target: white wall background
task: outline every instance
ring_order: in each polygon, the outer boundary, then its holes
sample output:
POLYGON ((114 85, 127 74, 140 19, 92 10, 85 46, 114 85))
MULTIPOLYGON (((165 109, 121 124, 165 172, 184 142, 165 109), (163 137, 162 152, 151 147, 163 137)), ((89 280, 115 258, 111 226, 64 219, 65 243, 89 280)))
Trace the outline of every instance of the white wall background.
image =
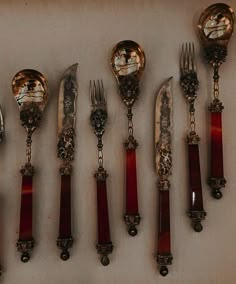
MULTIPOLYGON (((112 283, 137 284, 149 283, 184 284, 236 284, 236 256, 235 251, 236 229, 235 220, 236 180, 235 87, 236 50, 236 34, 229 44, 227 62, 220 68, 220 80, 221 95, 225 108, 223 115, 225 175, 228 181, 222 201, 213 200, 206 182, 208 175, 209 153, 209 115, 207 109, 212 93, 212 71, 203 61, 197 34, 195 29, 200 12, 215 1, 153 0, 105 0, 101 1, 51 0, 9 0, 0 2, 0 98, 6 121, 6 138, 0 146, 1 242, 1 262, 5 271, 1 283, 14 284, 28 283, 87 284, 112 283), (46 75, 50 88, 50 98, 40 127, 33 136, 33 163, 37 170, 34 180, 34 215, 36 245, 30 263, 22 264, 15 246, 18 235, 21 177, 18 170, 25 161, 25 131, 20 125, 18 109, 11 92, 11 81, 16 72, 25 68, 34 68, 46 75), (116 83, 109 66, 109 55, 112 47, 118 42, 125 39, 136 40, 145 50, 147 61, 146 67, 141 83, 141 96, 134 109, 135 135, 140 145, 137 151, 140 212, 143 218, 136 238, 129 237, 122 219, 124 208, 124 152, 122 142, 127 135, 125 109, 118 95, 116 83), (153 165, 153 111, 156 91, 164 80, 170 75, 174 76, 173 90, 174 102, 174 126, 173 173, 171 197, 171 217, 173 264, 166 279, 160 276, 153 255, 156 250, 157 236, 157 202, 156 177, 153 165), (56 157, 56 150, 58 83, 65 69, 75 62, 79 63, 78 81, 79 85, 76 155, 73 179, 73 222, 75 243, 69 261, 61 262, 56 244, 58 225, 60 179, 58 173, 59 162, 56 157), (196 102, 197 130, 201 138, 200 152, 204 200, 208 215, 204 224, 204 231, 198 234, 191 229, 189 220, 185 213, 187 206, 187 171, 185 137, 188 125, 186 103, 179 85, 179 58, 181 43, 194 40, 196 46, 198 73, 200 84, 199 96, 196 102), (90 107, 88 94, 89 79, 103 78, 108 99, 109 121, 104 138, 105 165, 109 173, 108 190, 112 239, 115 247, 109 267, 103 267, 96 252, 96 191, 93 173, 97 166, 96 141, 89 124, 90 107)), ((236 0, 226 2, 236 10, 236 0)))

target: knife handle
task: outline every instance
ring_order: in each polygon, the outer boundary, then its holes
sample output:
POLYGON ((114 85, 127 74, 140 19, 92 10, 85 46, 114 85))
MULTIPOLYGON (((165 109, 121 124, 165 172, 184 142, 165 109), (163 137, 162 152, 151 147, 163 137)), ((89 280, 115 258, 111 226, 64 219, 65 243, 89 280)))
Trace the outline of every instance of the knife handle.
POLYGON ((159 262, 160 269, 160 273, 162 276, 166 276, 168 274, 168 270, 167 265, 171 265, 172 263, 173 258, 171 252, 171 244, 170 221, 170 214, 169 193, 170 183, 166 180, 161 180, 158 185, 159 189, 159 209, 158 236, 157 259, 158 264, 159 262), (162 188, 166 188, 167 185, 168 189, 164 189, 162 188))
POLYGON ((188 149, 189 171, 189 198, 190 196, 189 212, 188 214, 192 221, 192 225, 195 231, 197 232, 201 232, 203 228, 201 223, 202 222, 200 221, 205 219, 206 213, 203 208, 202 186, 201 181, 200 161, 199 156, 199 145, 190 143, 188 145, 188 149))
POLYGON ((59 236, 57 240, 57 244, 58 248, 62 250, 61 256, 60 254, 61 259, 65 261, 69 259, 70 255, 68 251, 68 249, 72 247, 73 243, 73 240, 71 232, 71 172, 67 172, 63 171, 64 167, 60 169, 61 177, 61 188, 60 209, 60 215, 59 232, 59 236))
MULTIPOLYGON (((125 144, 126 146, 126 214, 124 215, 124 219, 127 226, 129 235, 133 236, 137 235, 137 230, 136 226, 139 225, 141 218, 139 214, 138 207, 138 201, 137 182, 136 161, 136 151, 137 143, 133 138, 133 140, 132 144, 125 144)), ((129 141, 130 143, 129 139, 126 143, 129 141)))
POLYGON ((105 266, 109 264, 110 262, 108 255, 108 254, 112 253, 113 247, 111 240, 110 233, 109 215, 108 206, 107 194, 106 179, 108 175, 107 174, 105 170, 99 171, 97 171, 95 175, 96 179, 97 187, 97 220, 98 240, 97 245, 96 247, 99 254, 101 254, 101 263, 105 266))
POLYGON ((209 179, 209 185, 212 189, 212 196, 217 199, 219 199, 222 197, 222 193, 220 189, 225 186, 226 182, 226 179, 224 178, 223 161, 223 152, 222 129, 222 113, 223 107, 221 102, 214 100, 209 109, 211 112, 211 169, 210 171, 211 175, 209 179))
POLYGON ((32 206, 33 184, 33 180, 34 170, 33 166, 29 163, 28 163, 21 169, 22 179, 21 198, 20 221, 19 234, 19 238, 16 245, 18 250, 21 254, 21 262, 28 262, 30 258, 30 253, 35 245, 34 239, 32 233, 32 206))

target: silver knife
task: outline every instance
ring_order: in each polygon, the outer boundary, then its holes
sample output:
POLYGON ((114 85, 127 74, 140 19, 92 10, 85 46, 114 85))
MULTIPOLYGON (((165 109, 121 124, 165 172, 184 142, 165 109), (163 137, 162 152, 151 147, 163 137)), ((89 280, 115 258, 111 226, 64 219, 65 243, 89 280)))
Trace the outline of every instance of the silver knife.
POLYGON ((156 259, 160 267, 160 274, 165 277, 168 273, 167 265, 172 264, 171 244, 170 227, 170 212, 169 197, 170 183, 169 178, 171 174, 172 162, 172 117, 173 113, 172 102, 171 85, 172 77, 167 80, 164 83, 161 87, 157 95, 155 110, 155 166, 158 177, 159 205, 159 213, 158 217, 159 221, 158 230, 158 243, 156 259))
POLYGON ((74 159, 75 141, 74 143, 75 135, 76 109, 76 103, 78 84, 77 85, 76 74, 78 64, 74 64, 68 68, 64 74, 60 83, 58 109, 58 142, 57 146, 58 150, 58 157, 61 161, 60 171, 61 179, 61 189, 60 214, 59 235, 57 241, 57 245, 62 251, 60 258, 63 260, 67 260, 70 256, 68 249, 72 247, 73 241, 71 230, 71 181, 72 167, 71 163, 74 159))

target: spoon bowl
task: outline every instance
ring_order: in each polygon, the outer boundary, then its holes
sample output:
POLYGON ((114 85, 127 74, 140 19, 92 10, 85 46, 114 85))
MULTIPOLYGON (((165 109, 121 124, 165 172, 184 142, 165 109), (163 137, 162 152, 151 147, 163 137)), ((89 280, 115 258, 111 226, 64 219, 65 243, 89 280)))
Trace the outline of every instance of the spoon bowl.
POLYGON ((131 75, 131 74, 137 76, 139 80, 145 67, 145 55, 143 50, 141 46, 135 42, 130 40, 120 41, 114 48, 113 47, 110 63, 114 74, 118 81, 120 77, 124 76, 131 75))
POLYGON ((202 13, 199 19, 198 25, 198 29, 201 41, 206 46, 217 44, 226 47, 230 39, 234 29, 234 19, 235 17, 233 9, 229 6, 223 3, 218 3, 210 6, 202 13))

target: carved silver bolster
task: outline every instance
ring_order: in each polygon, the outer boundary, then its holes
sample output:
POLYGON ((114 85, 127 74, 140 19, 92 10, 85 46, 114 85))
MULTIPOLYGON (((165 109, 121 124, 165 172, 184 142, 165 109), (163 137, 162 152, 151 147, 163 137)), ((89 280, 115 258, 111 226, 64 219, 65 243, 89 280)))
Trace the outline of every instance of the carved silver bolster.
POLYGON ((162 266, 171 265, 172 263, 173 258, 172 254, 163 255, 157 254, 156 256, 157 264, 158 262, 160 266, 162 266))
POLYGON ((122 100, 128 108, 131 108, 136 100, 138 99, 139 94, 140 90, 139 85, 139 79, 134 75, 128 75, 121 77, 120 75, 119 80, 119 89, 122 100))
POLYGON ((61 166, 59 170, 60 175, 71 175, 72 173, 72 166, 69 164, 64 164, 66 165, 61 166))
POLYGON ((223 177, 219 177, 217 178, 215 177, 211 178, 213 177, 209 178, 208 183, 209 184, 211 188, 215 189, 219 189, 223 187, 225 187, 226 181, 227 180, 223 177))
POLYGON ((21 254, 22 252, 22 254, 21 258, 22 262, 27 262, 30 258, 30 254, 29 254, 33 249, 35 245, 35 243, 34 239, 28 240, 21 240, 19 239, 16 244, 17 249, 21 254))
POLYGON ((130 135, 126 141, 125 141, 124 145, 127 150, 132 150, 137 148, 138 147, 138 143, 133 136, 130 135))
POLYGON ((32 102, 31 104, 24 106, 20 112, 20 118, 22 126, 26 129, 27 133, 31 133, 32 134, 35 129, 39 126, 41 120, 42 112, 40 108, 37 103, 32 102))
POLYGON ((224 107, 221 101, 217 98, 216 100, 215 98, 208 108, 209 111, 212 112, 223 112, 221 111, 225 108, 224 107))
POLYGON ((33 176, 35 172, 34 168, 30 163, 26 163, 25 166, 24 165, 20 171, 21 175, 24 176, 33 176))
POLYGON ((199 144, 200 140, 200 138, 196 133, 195 131, 191 131, 187 137, 186 140, 187 144, 191 145, 195 145, 199 144))
POLYGON ((107 179, 108 175, 106 171, 105 172, 104 168, 98 168, 98 172, 97 170, 95 174, 94 173, 94 177, 95 177, 97 181, 105 181, 107 179))
POLYGON ((171 187, 170 181, 167 179, 161 179, 158 183, 158 189, 162 191, 162 190, 165 191, 169 191, 171 187))
POLYGON ((65 261, 65 260, 69 259, 70 255, 68 251, 68 249, 72 248, 73 244, 73 239, 72 237, 66 238, 62 238, 58 237, 57 242, 57 247, 62 250, 61 257, 61 259, 65 261))

